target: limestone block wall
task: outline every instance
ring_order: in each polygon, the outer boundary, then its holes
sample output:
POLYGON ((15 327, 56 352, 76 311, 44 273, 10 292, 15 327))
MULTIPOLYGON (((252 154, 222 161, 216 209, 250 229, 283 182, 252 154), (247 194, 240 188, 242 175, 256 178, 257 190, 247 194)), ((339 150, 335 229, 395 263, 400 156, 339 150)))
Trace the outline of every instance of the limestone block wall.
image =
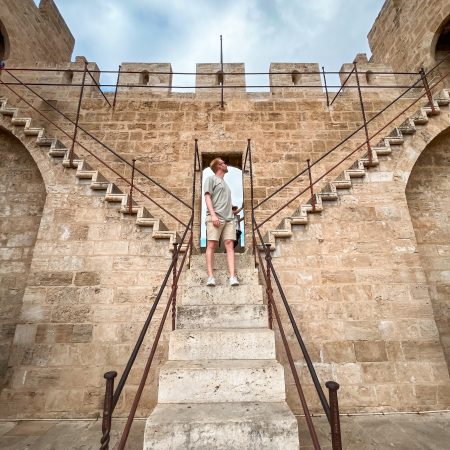
POLYGON ((32 0, 1 0, 0 5, 1 12, 0 23, 0 29, 5 41, 5 49, 3 57, 9 64, 17 64, 22 66, 36 62, 69 62, 74 46, 74 39, 58 10, 53 0, 41 0, 38 8, 32 0))
MULTIPOLYGON (((332 379, 341 384, 339 403, 345 411, 435 410, 448 408, 450 401, 449 375, 428 290, 427 270, 423 264, 411 221, 401 172, 387 160, 344 195, 338 205, 328 205, 320 215, 313 215, 307 227, 297 226, 291 239, 287 241, 278 240, 274 264, 278 271, 319 376, 322 382, 332 379)), ((298 350, 296 364, 300 369, 308 400, 319 410, 317 397, 302 356, 298 350)), ((301 412, 292 378, 289 382, 289 398, 296 412, 301 412)), ((289 330, 291 346, 297 346, 293 333, 289 330)), ((278 355, 285 360, 284 352, 280 345, 278 355)), ((290 330, 287 317, 284 313, 286 328, 290 330)), ((289 366, 285 363, 286 373, 290 374, 289 366)))
MULTIPOLYGON (((111 109, 93 87, 83 100, 79 124, 131 162, 136 157, 138 166, 158 182, 169 187, 174 193, 189 201, 191 185, 192 160, 195 137, 198 141, 201 153, 244 154, 248 138, 252 139, 255 167, 255 194, 257 201, 265 197, 277 187, 305 168, 307 158, 316 159, 363 123, 356 90, 343 92, 331 108, 327 108, 325 94, 321 88, 302 93, 294 93, 290 96, 284 93, 239 93, 240 97, 230 96, 229 91, 225 92, 226 109, 222 110, 216 93, 173 93, 165 97, 135 92, 132 97, 119 91, 115 111, 111 109)), ((51 98, 55 105, 74 120, 77 106, 77 87, 52 91, 51 98)), ((367 118, 371 117, 391 100, 391 92, 366 90, 363 93, 367 118)), ((128 177, 131 172, 80 130, 78 136, 81 141, 120 173, 128 177)), ((185 220, 189 212, 153 185, 138 177, 138 181, 156 200, 165 204, 185 220)), ((57 129, 46 124, 51 134, 57 135, 69 146, 74 126, 51 111, 50 117, 57 119, 60 126, 68 132, 69 136, 65 136, 57 129)), ((371 134, 392 118, 409 100, 401 101, 368 127, 371 134)), ((314 171, 316 175, 331 166, 349 151, 341 149, 314 171)), ((288 199, 304 185, 307 177, 302 176, 297 183, 282 193, 288 199)), ((279 206, 280 197, 274 202, 269 202, 261 209, 263 218, 279 206)), ((350 142, 347 148, 354 147, 364 139, 364 132, 359 132, 350 142)), ((115 174, 109 173, 110 179, 115 180, 124 190, 129 188, 115 174)), ((161 212, 161 216, 169 226, 178 227, 173 219, 161 212)), ((36 112, 26 111, 40 123, 46 123, 36 112)), ((99 166, 99 162, 87 155, 93 167, 99 166)), ((77 154, 85 155, 85 150, 76 147, 77 154)), ((4 89, 5 94, 10 98, 10 93, 4 89)), ((296 210, 293 204, 289 211, 296 210)))
MULTIPOLYGON (((121 374, 169 264, 171 256, 167 240, 158 241, 152 238, 151 229, 137 228, 134 217, 122 216, 116 207, 111 207, 83 181, 77 183, 73 171, 66 171, 59 165, 54 165, 39 147, 34 144, 33 138, 26 138, 18 128, 17 134, 27 143, 28 150, 39 162, 40 171, 45 175, 47 195, 28 277, 21 273, 21 282, 26 285, 9 360, 10 371, 9 384, 2 391, 0 399, 2 417, 84 417, 97 415, 102 403, 104 387, 103 373, 109 370, 116 370, 121 374)), ((118 415, 130 406, 144 363, 140 355, 118 406, 118 415)), ((145 414, 155 400, 155 371, 164 355, 166 338, 164 333, 161 347, 156 356, 147 393, 138 414, 145 414)), ((141 351, 147 355, 155 331, 152 327, 141 351)), ((15 262, 9 261, 7 267, 14 267, 15 262)), ((159 308, 154 319, 160 319, 159 308)))
MULTIPOLYGON (((169 264, 167 242, 158 242, 108 206, 84 184, 78 184, 70 170, 63 170, 45 156, 45 183, 50 186, 27 287, 10 364, 12 368, 11 384, 2 392, 2 409, 11 415, 34 417, 97 415, 103 393, 102 373, 115 368, 120 374, 138 332, 135 326, 149 306, 169 264)), ((317 349, 318 368, 349 386, 343 401, 346 410, 421 408, 428 402, 438 408, 445 393, 444 362, 427 294, 424 273, 416 256, 411 256, 409 241, 415 238, 411 224, 404 236, 385 224, 399 215, 406 222, 404 192, 382 171, 378 176, 383 187, 378 193, 355 190, 349 197, 348 212, 336 208, 336 216, 309 227, 307 233, 319 242, 322 238, 314 230, 321 229, 327 240, 327 251, 312 259, 306 239, 297 244, 296 238, 280 249, 280 260, 287 271, 283 279, 297 300, 306 293, 309 299, 297 305, 296 315, 312 325, 307 333, 308 344, 317 349), (398 311, 411 301, 423 314, 418 331, 414 312, 399 313, 395 322, 384 310, 383 296, 390 295, 400 289, 398 311), (433 353, 430 359, 421 358, 421 365, 413 365, 412 355, 422 345, 433 353), (392 258, 394 243, 383 252, 382 240, 392 232, 392 240, 400 248, 398 260, 392 258), (433 374, 422 383, 404 381, 408 377, 416 377, 423 369, 433 374), (387 398, 378 392, 406 390, 409 396, 387 398), (336 333, 329 317, 338 318, 340 334, 325 338, 319 333, 336 333), (353 309, 356 301, 333 303, 336 298, 370 298, 353 309), (390 373, 404 370, 393 382, 385 382, 384 367, 390 373), (327 356, 337 341, 345 355, 327 356), (368 203, 369 214, 353 207, 357 202, 368 203), (372 313, 388 328, 380 332, 372 313), (301 309, 312 303, 314 307, 304 317, 301 309), (392 340, 395 352, 386 355, 392 340), (357 375, 345 379, 346 370, 357 375), (390 204, 386 192, 398 203, 390 204), (394 338, 389 335, 391 328, 396 329, 394 338), (303 277, 305 259, 308 267, 303 277)), ((193 141, 198 138, 202 161, 210 154, 232 155, 235 161, 239 152, 244 153, 248 138, 252 139, 256 198, 258 202, 304 168, 307 158, 316 159, 362 124, 356 91, 345 91, 331 108, 327 108, 324 93, 315 96, 248 93, 226 98, 226 109, 221 109, 216 94, 173 93, 167 96, 119 93, 114 111, 93 88, 83 100, 79 124, 128 160, 136 157, 138 167, 185 200, 191 201, 193 141)), ((137 181, 150 195, 184 220, 188 219, 189 211, 138 175, 137 181)), ((130 170, 79 130, 78 135, 82 142, 120 174, 130 176, 130 170)), ((78 100, 76 91, 54 89, 50 94, 53 102, 73 119, 78 100)), ((305 185, 307 177, 302 175, 300 181, 260 209, 257 220, 262 220, 305 185)), ((363 91, 366 113, 369 118, 390 101, 389 95, 381 91, 363 91)), ((361 132, 342 150, 312 170, 315 177, 332 166, 364 139, 361 132)), ((129 188, 90 154, 76 146, 75 151, 124 189, 129 188)), ((147 205, 155 216, 163 218, 171 229, 182 229, 174 220, 136 193, 136 201, 147 205)), ((403 100, 369 128, 372 132, 395 116, 410 100, 403 100)), ((21 116, 32 116, 42 125, 46 121, 12 96, 11 101, 21 106, 21 116)), ((70 139, 56 128, 46 124, 48 136, 57 136, 70 147, 70 139)), ((59 126, 71 135, 74 125, 52 113, 59 126)), ((151 406, 156 391, 151 381, 143 412, 151 406)), ((357 154, 329 177, 334 177, 357 159, 357 154)), ((244 204, 249 212, 249 189, 246 181, 244 204)), ((29 149, 35 159, 43 151, 32 145, 29 149)), ((286 209, 286 215, 292 214, 300 202, 295 202, 286 209)), ((132 399, 126 393, 120 412, 132 399)), ((136 373, 132 377, 131 392, 137 382, 136 373)), ((20 127, 11 127, 14 133, 21 134, 20 127)), ((159 358, 163 358, 166 350, 163 344, 159 358)), ((279 225, 279 217, 269 225, 279 225)))
POLYGON ((438 0, 428 0, 424 2, 400 0, 387 0, 377 18, 368 35, 368 39, 372 54, 371 60, 376 63, 388 63, 396 70, 406 71, 419 69, 421 66, 430 67, 436 63, 435 47, 440 34, 450 18, 450 2, 438 0))
POLYGON ((420 259, 425 271, 431 300, 441 341, 448 364, 450 363, 450 302, 449 298, 450 286, 450 261, 449 256, 450 228, 449 221, 450 201, 449 168, 450 162, 448 151, 450 140, 450 133, 446 132, 438 136, 420 156, 408 182, 406 193, 410 213, 417 241, 417 247, 420 259))
POLYGON ((38 169, 26 148, 15 138, 0 129, 0 262, 0 387, 6 382, 8 362, 10 355, 10 350, 17 322, 19 318, 26 282, 46 195, 44 184, 38 169))

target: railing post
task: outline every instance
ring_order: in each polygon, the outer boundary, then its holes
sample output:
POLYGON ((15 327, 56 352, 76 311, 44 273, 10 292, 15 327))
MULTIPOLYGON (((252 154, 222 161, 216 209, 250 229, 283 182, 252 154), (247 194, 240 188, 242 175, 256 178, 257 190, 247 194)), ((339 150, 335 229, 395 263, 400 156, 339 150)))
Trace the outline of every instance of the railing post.
MULTIPOLYGON (((174 248, 173 251, 173 256, 174 262, 172 272, 173 276, 172 287, 172 331, 174 331, 176 326, 176 305, 177 283, 177 266, 178 254, 177 249, 178 243, 173 243, 174 248)), ((181 243, 180 246, 181 248, 181 243)))
POLYGON ((268 318, 269 328, 273 330, 272 302, 273 292, 271 282, 271 266, 270 268, 271 260, 271 255, 270 251, 271 243, 265 243, 265 257, 267 265, 267 273, 266 271, 267 279, 266 291, 268 298, 268 318))
POLYGON ((255 227, 254 229, 256 223, 254 215, 254 198, 253 175, 252 157, 251 146, 251 139, 247 139, 247 151, 249 164, 250 182, 250 199, 251 219, 251 223, 252 241, 253 247, 254 261, 255 269, 257 266, 257 253, 258 251, 256 242, 255 231, 255 227))
POLYGON ((325 383, 325 384, 329 391, 330 417, 330 423, 332 442, 332 450, 342 450, 342 446, 340 425, 340 421, 338 401, 338 397, 337 392, 339 388, 339 384, 333 381, 329 381, 325 383))
POLYGON ((132 206, 133 202, 132 199, 134 184, 135 167, 136 159, 132 159, 132 166, 131 181, 129 194, 128 199, 128 210, 129 214, 132 214, 132 206))
POLYGON ((224 80, 223 61, 223 52, 222 39, 222 35, 220 35, 220 55, 221 75, 221 107, 223 110, 224 106, 224 80))
POLYGON ((112 371, 104 373, 104 378, 106 379, 106 383, 104 403, 103 414, 102 427, 102 431, 101 446, 100 450, 108 450, 109 448, 111 425, 112 420, 113 404, 113 400, 114 380, 118 372, 112 371))
POLYGON ((366 141, 368 152, 369 165, 372 165, 373 156, 369 138, 367 122, 365 112, 362 94, 360 85, 358 72, 357 69, 357 63, 355 62, 353 63, 354 67, 354 70, 356 78, 357 86, 359 97, 362 115, 364 124, 364 128, 366 137, 366 141))
POLYGON ((316 208, 316 201, 314 193, 312 178, 311 168, 310 164, 310 160, 308 157, 307 161, 307 165, 309 177, 310 186, 311 198, 312 211, 315 212, 316 208))
POLYGON ((78 103, 76 119, 74 132, 71 147, 69 151, 69 155, 70 167, 73 167, 74 149, 75 144, 77 137, 79 118, 82 100, 85 85, 85 81, 87 72, 88 65, 87 61, 84 61, 85 66, 84 68, 81 88, 78 103))
POLYGON ((427 97, 431 107, 432 112, 435 113, 435 108, 433 99, 424 68, 422 67, 419 72, 426 92, 427 97))
POLYGON ((201 169, 201 165, 199 155, 198 144, 198 140, 199 139, 195 138, 194 149, 194 154, 192 180, 192 190, 191 207, 192 221, 191 228, 190 245, 189 252, 188 267, 191 268, 191 260, 193 249, 194 231, 195 211, 196 189, 196 175, 201 169))
POLYGON ((327 107, 331 106, 329 104, 329 98, 327 84, 326 77, 324 69, 324 66, 322 66, 322 71, 324 82, 325 89, 326 93, 327 105, 327 107))
POLYGON ((117 93, 119 82, 121 70, 121 65, 119 65, 118 73, 116 83, 114 96, 113 105, 113 110, 115 109, 117 94, 117 93))

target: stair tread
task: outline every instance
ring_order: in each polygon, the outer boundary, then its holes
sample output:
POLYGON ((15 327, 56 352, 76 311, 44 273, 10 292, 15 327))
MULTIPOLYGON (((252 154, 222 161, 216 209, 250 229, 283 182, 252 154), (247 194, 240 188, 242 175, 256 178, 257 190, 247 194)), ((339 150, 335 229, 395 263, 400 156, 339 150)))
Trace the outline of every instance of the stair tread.
POLYGON ((162 366, 160 370, 173 370, 177 369, 194 370, 201 370, 234 369, 238 370, 243 369, 259 369, 276 368, 280 367, 280 363, 276 360, 224 360, 204 359, 206 360, 198 361, 182 360, 168 361, 162 366))
POLYGON ((231 421, 233 422, 267 420, 278 420, 282 419, 291 420, 294 415, 285 402, 219 402, 216 403, 157 404, 150 417, 151 423, 166 424, 170 424, 176 422, 188 423, 203 422, 213 422, 231 421))

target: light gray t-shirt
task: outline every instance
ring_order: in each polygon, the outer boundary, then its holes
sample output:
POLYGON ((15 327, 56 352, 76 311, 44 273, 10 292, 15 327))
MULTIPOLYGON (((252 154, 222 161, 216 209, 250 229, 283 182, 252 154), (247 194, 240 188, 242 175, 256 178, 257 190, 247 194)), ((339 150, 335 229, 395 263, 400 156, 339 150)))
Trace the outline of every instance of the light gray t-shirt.
MULTIPOLYGON (((232 210, 231 191, 224 179, 215 175, 207 177, 204 183, 204 193, 210 193, 214 210, 216 214, 221 221, 230 221, 234 220, 234 216, 232 210)), ((208 208, 207 210, 207 216, 210 215, 208 208)))

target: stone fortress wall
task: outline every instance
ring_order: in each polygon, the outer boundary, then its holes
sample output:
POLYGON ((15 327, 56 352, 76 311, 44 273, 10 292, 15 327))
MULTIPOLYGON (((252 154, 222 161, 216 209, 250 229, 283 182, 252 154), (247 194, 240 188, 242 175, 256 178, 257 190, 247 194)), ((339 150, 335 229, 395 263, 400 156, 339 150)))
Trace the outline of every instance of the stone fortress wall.
MULTIPOLYGON (((419 126, 415 135, 384 158, 334 204, 310 218, 307 226, 296 225, 289 239, 277 239, 274 260, 322 382, 333 378, 342 385, 340 404, 344 411, 446 410, 450 405, 448 362, 450 358, 448 302, 448 213, 445 146, 448 141, 449 112, 444 107, 440 115, 419 126), (441 201, 432 203, 437 191, 441 201)), ((19 126, 14 126, 8 116, 0 115, 2 134, 2 202, 6 226, 2 224, 2 294, 1 335, 5 386, 0 397, 4 417, 93 417, 101 410, 104 371, 117 370, 120 374, 171 258, 169 241, 152 238, 152 227, 137 226, 135 217, 119 213, 119 205, 104 201, 104 192, 90 189, 90 181, 77 178, 74 170, 64 167, 19 126), (10 179, 13 172, 14 180, 27 179, 27 189, 10 179)), ((306 158, 315 160, 362 124, 357 91, 345 88, 332 107, 327 107, 324 90, 292 86, 321 85, 320 75, 298 72, 319 72, 319 64, 271 64, 268 80, 274 87, 268 92, 246 92, 245 87, 225 90, 225 109, 220 108, 218 84, 219 64, 197 64, 196 93, 172 92, 171 64, 124 63, 121 70, 140 72, 121 75, 121 83, 130 85, 118 89, 116 108, 112 111, 94 85, 85 90, 79 124, 128 160, 135 157, 140 168, 189 203, 191 193, 193 142, 198 139, 204 165, 218 153, 241 165, 248 138, 252 139, 256 201, 261 200, 305 167, 306 158), (167 87, 131 88, 142 83, 167 87), (169 72, 152 76, 153 71, 169 72)), ((73 40, 51 1, 42 2, 38 10, 31 1, 2 0, 2 33, 8 40, 7 67, 35 66, 57 68, 59 72, 12 72, 25 81, 57 81, 79 84, 85 60, 81 56, 70 62, 73 40), (53 35, 58 44, 36 40, 40 50, 31 52, 22 36, 41 36, 53 35), (26 18, 14 12, 20 3, 29 13, 26 18), (17 20, 21 20, 22 34, 15 35, 17 20), (43 23, 43 11, 53 11, 43 23), (58 32, 48 33, 49 21, 58 32)), ((388 84, 405 82, 401 77, 375 75, 375 71, 410 70, 432 66, 435 59, 424 59, 432 50, 411 45, 411 36, 440 35, 447 20, 440 3, 431 1, 417 28, 402 28, 405 38, 397 43, 390 29, 395 7, 403 24, 419 2, 386 2, 369 36, 373 54, 370 62, 362 55, 356 56, 362 84, 373 87, 363 91, 366 113, 369 119, 401 92, 382 88, 388 84)), ((80 91, 77 87, 40 87, 35 90, 74 120, 80 91)), ((45 126, 47 136, 56 136, 68 147, 71 140, 3 86, 0 93, 20 109, 19 117, 33 117, 33 126, 45 126)), ((137 183, 186 222, 190 214, 175 201, 138 176, 137 183)), ((24 88, 13 87, 71 136, 74 127, 24 88)), ((262 220, 307 183, 306 176, 262 207, 257 219, 262 220)), ((120 173, 129 177, 129 169, 81 132, 79 139, 120 173)), ((317 177, 365 139, 361 132, 345 146, 313 169, 317 177)), ((244 64, 224 64, 224 85, 245 85, 244 64)), ((412 100, 409 95, 368 127, 372 134, 398 114, 412 100)), ((118 408, 123 415, 128 410, 143 363, 141 357, 118 408)), ((76 153, 124 190, 123 181, 78 147, 76 153)), ((135 198, 171 229, 181 231, 181 226, 142 197, 135 198)), ((140 414, 145 415, 154 403, 156 377, 153 371, 140 414)), ((298 200, 264 228, 273 230, 284 217, 292 216, 300 204, 298 200)), ((319 184, 319 190, 364 154, 364 149, 319 184)), ((297 414, 300 410, 286 364, 289 401, 297 414)), ((155 371, 166 355, 167 334, 163 335, 155 371)), ((248 237, 249 186, 245 175, 246 232, 248 237)), ((307 397, 317 406, 311 386, 302 372, 307 397)), ((297 364, 302 367, 302 356, 295 354, 297 364)), ((389 134, 390 126, 374 142, 389 134)), ((342 71, 351 70, 352 64, 345 64, 342 71)), ((2 81, 12 79, 3 71, 2 81)), ((394 122, 399 125, 407 115, 394 122)), ((284 362, 282 348, 278 357, 284 362)))

